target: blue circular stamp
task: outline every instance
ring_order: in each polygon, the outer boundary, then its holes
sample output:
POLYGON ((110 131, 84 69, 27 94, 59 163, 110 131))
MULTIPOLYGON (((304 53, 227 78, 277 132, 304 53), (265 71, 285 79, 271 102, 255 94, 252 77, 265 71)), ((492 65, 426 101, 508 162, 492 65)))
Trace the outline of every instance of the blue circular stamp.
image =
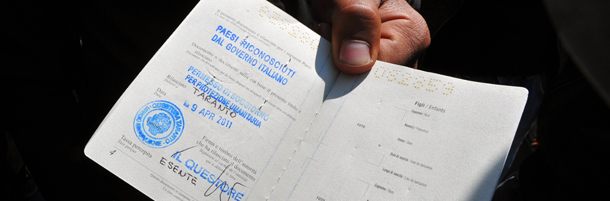
POLYGON ((137 113, 134 119, 134 130, 139 140, 148 146, 154 148, 164 148, 176 142, 180 138, 185 126, 183 115, 179 108, 171 102, 162 100, 158 100, 147 103, 137 113))

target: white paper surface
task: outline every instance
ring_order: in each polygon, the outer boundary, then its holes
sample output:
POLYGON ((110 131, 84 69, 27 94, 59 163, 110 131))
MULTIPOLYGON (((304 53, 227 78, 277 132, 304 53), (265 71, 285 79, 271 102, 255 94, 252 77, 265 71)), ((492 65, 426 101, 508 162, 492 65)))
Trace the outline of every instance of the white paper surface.
POLYGON ((302 142, 294 158, 302 160, 292 162, 287 168, 292 178, 286 178, 286 190, 279 190, 277 196, 283 200, 285 196, 295 200, 309 200, 319 197, 329 200, 490 200, 494 191, 527 96, 526 89, 485 84, 466 81, 407 68, 398 68, 390 64, 379 62, 368 75, 353 76, 341 75, 302 142), (290 180, 299 180, 296 184, 290 180))
POLYGON ((115 105, 85 148, 86 155, 154 200, 485 200, 490 198, 515 131, 527 96, 525 89, 470 82, 379 62, 370 73, 358 76, 339 75, 332 63, 330 44, 286 14, 264 1, 201 1, 141 72, 115 105))

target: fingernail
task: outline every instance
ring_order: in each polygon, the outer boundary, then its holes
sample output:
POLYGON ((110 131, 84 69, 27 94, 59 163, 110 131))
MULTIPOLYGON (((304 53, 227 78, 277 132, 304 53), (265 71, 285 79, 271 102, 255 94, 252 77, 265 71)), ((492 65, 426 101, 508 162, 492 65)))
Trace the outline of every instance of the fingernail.
POLYGON ((360 65, 368 63, 370 60, 369 44, 364 41, 356 40, 347 40, 342 43, 340 54, 340 61, 349 65, 360 65))

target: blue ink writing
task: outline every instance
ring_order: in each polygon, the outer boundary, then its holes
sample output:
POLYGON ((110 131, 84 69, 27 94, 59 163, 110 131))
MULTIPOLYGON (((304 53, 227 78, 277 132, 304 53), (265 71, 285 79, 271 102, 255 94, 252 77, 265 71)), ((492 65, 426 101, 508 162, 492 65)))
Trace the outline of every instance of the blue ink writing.
POLYGON ((221 111, 225 111, 225 114, 229 114, 229 116, 234 117, 238 114, 259 128, 261 125, 261 120, 268 121, 269 119, 269 115, 262 111, 256 106, 217 82, 212 78, 193 66, 190 66, 188 70, 190 73, 184 78, 187 82, 192 84, 194 88, 194 95, 195 95, 212 104, 221 111), (224 110, 228 108, 231 112, 224 110))
MULTIPOLYGON (((203 117, 213 121, 216 116, 216 114, 202 107, 198 113, 197 111, 199 107, 197 104, 190 104, 185 101, 182 105, 190 110, 190 111, 195 112, 199 115, 203 116, 203 117)), ((232 127, 233 123, 232 121, 226 118, 219 115, 219 119, 215 122, 220 125, 229 129, 232 127)), ((237 114, 233 112, 230 114, 236 115, 232 117, 235 117, 237 114)), ((227 110, 229 110, 228 107, 227 110)))
POLYGON ((238 36, 231 31, 224 27, 220 25, 216 28, 216 32, 217 32, 224 36, 232 41, 237 42, 239 38, 239 36, 238 36))
POLYGON ((162 156, 161 163, 163 165, 168 164, 168 168, 177 173, 181 173, 182 171, 178 165, 179 164, 183 164, 189 170, 187 174, 193 176, 189 173, 191 172, 208 182, 210 185, 204 193, 204 196, 207 197, 211 196, 216 190, 220 189, 219 197, 222 201, 222 196, 226 193, 228 200, 232 199, 236 201, 240 201, 245 194, 241 192, 236 189, 236 185, 245 186, 238 182, 237 182, 231 186, 225 181, 222 181, 221 178, 228 168, 234 164, 232 163, 225 167, 221 174, 217 176, 218 175, 213 174, 199 163, 195 160, 191 159, 180 159, 182 152, 177 152, 171 156, 177 163, 169 162, 164 158, 162 156), (215 188, 210 192, 210 191, 214 186, 215 188))
POLYGON ((141 108, 137 113, 133 123, 136 135, 141 142, 153 148, 164 148, 176 142, 180 137, 184 129, 184 121, 183 116, 179 108, 171 102, 160 100, 150 102, 141 108))
POLYGON ((239 45, 235 45, 229 41, 224 48, 253 67, 258 65, 257 70, 258 70, 266 75, 271 79, 283 85, 287 85, 289 78, 293 78, 297 71, 287 66, 287 63, 283 63, 275 57, 252 44, 245 39, 238 43, 239 36, 221 25, 220 25, 214 30, 218 33, 211 37, 211 41, 221 46, 224 46, 225 38, 239 45))

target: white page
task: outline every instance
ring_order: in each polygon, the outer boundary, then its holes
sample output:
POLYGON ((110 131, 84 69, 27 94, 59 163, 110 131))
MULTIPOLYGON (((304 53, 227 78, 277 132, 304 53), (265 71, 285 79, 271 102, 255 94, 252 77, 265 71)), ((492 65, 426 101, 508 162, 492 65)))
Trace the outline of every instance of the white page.
POLYGON ((259 200, 268 195, 279 177, 298 142, 313 119, 338 72, 332 64, 329 45, 316 34, 266 1, 201 1, 155 55, 125 92, 93 136, 85 150, 86 155, 145 194, 156 200, 212 200, 219 199, 242 200, 249 196, 252 200, 259 200), (238 110, 246 110, 249 116, 241 117, 232 106, 237 104, 238 110), (284 78, 273 77, 275 72, 284 78), (236 49, 246 52, 241 55, 236 49), (256 120, 250 121, 252 115, 256 120), (268 66, 269 70, 260 64, 268 66))
POLYGON ((271 196, 278 200, 490 200, 494 191, 527 98, 527 90, 523 88, 503 86, 472 82, 380 62, 367 75, 353 76, 341 75, 332 90, 287 169, 291 170, 286 175, 285 182, 278 185, 286 187, 271 196))

